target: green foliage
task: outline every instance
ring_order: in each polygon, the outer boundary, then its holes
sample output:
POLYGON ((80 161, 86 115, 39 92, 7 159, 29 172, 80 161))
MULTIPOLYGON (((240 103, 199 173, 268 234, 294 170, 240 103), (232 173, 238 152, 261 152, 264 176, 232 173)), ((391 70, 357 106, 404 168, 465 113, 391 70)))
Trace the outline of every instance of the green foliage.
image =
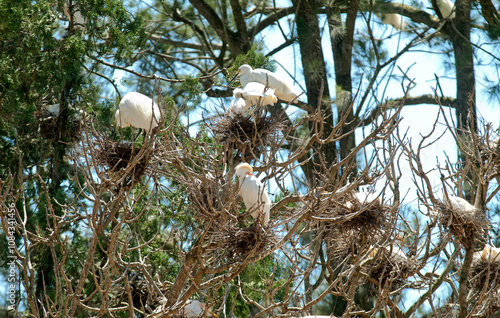
POLYGON ((235 59, 234 63, 228 70, 227 80, 231 79, 237 71, 241 65, 246 64, 250 65, 253 68, 262 68, 266 69, 270 71, 275 71, 276 67, 275 62, 271 60, 271 58, 264 55, 263 53, 259 52, 255 44, 245 55, 238 55, 235 59))

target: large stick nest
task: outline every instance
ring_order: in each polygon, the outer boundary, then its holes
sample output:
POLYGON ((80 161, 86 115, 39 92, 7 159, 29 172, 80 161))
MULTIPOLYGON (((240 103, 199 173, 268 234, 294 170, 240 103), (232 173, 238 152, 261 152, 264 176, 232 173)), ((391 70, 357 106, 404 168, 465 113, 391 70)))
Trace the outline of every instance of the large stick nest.
POLYGON ((96 138, 93 145, 96 150, 96 154, 95 159, 98 165, 106 167, 106 172, 121 178, 124 173, 126 174, 121 185, 123 187, 127 187, 135 185, 141 178, 148 169, 149 160, 153 151, 153 147, 145 147, 135 146, 132 142, 124 141, 120 141, 116 142, 106 138, 96 138))
POLYGON ((370 267, 366 269, 366 274, 374 280, 375 280, 384 288, 389 286, 391 288, 397 288, 409 277, 415 274, 418 269, 418 263, 415 259, 407 257, 403 257, 389 253, 388 249, 380 249, 378 253, 379 255, 370 265, 370 267))
POLYGON ((60 128, 62 119, 43 108, 35 113, 35 118, 37 119, 39 127, 39 132, 42 137, 47 140, 57 140, 62 138, 61 133, 67 137, 72 140, 80 139, 81 134, 82 124, 81 116, 78 114, 74 116, 70 116, 69 120, 65 124, 67 125, 62 132, 60 128))
POLYGON ((240 258, 244 258, 249 255, 256 255, 262 252, 268 246, 276 243, 277 239, 276 235, 270 231, 266 231, 258 224, 245 228, 241 228, 230 222, 226 222, 223 226, 213 233, 213 245, 208 249, 215 252, 222 252, 222 256, 227 259, 240 258))
POLYGON ((240 160, 248 162, 256 157, 258 157, 263 150, 263 148, 269 141, 277 139, 282 131, 286 126, 280 115, 260 116, 250 116, 248 117, 237 115, 233 118, 226 116, 222 116, 215 118, 212 122, 212 130, 216 135, 220 142, 224 144, 228 147, 229 151, 239 149, 242 154, 240 160))
POLYGON ((491 261, 485 260, 480 257, 474 259, 471 267, 470 274, 470 281, 472 285, 476 288, 480 290, 487 286, 491 286, 495 290, 500 289, 500 262, 496 261, 491 261))
POLYGON ((396 218, 397 208, 395 207, 382 204, 377 200, 370 202, 361 203, 353 194, 349 194, 336 201, 330 198, 319 200, 318 204, 313 208, 312 215, 312 222, 311 226, 316 228, 318 232, 326 233, 329 239, 328 242, 330 252, 339 256, 343 254, 351 248, 357 248, 364 246, 373 245, 385 233, 390 233, 396 218))
POLYGON ((477 211, 474 213, 463 213, 452 208, 448 205, 444 203, 438 203, 434 206, 437 208, 438 220, 441 225, 456 237, 457 237, 462 244, 466 247, 473 246, 476 238, 480 236, 483 231, 488 225, 488 221, 477 211))

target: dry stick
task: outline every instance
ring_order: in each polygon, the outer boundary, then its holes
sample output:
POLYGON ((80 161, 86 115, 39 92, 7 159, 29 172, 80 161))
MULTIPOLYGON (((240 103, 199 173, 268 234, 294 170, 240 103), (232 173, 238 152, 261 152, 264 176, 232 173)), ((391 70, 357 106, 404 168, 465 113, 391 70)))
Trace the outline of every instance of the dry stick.
POLYGON ((448 274, 455 265, 454 261, 460 253, 460 249, 457 248, 451 256, 447 264, 442 273, 436 281, 425 294, 423 294, 404 314, 404 318, 408 318, 429 298, 430 298, 437 289, 445 280, 448 274))

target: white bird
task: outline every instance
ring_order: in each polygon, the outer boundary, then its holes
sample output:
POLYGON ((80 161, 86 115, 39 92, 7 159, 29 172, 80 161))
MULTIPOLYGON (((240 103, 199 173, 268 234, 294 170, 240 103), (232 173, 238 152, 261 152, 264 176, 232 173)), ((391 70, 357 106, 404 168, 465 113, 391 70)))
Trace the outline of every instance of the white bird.
POLYGON ((270 212, 271 202, 268 194, 265 189, 264 185, 253 175, 253 168, 247 163, 242 163, 235 167, 235 173, 239 179, 239 193, 242 197, 248 211, 251 211, 252 217, 256 220, 260 220, 264 226, 268 225, 270 217, 270 212))
POLYGON ((135 92, 129 92, 124 96, 120 102, 119 107, 115 114, 115 118, 117 126, 124 127, 132 126, 136 128, 143 129, 148 132, 157 127, 160 121, 161 117, 160 109, 156 103, 154 103, 152 99, 142 94, 135 92))
MULTIPOLYGON (((380 197, 372 193, 366 192, 354 192, 353 195, 355 199, 356 200, 363 206, 371 205, 373 204, 380 205, 380 197)), ((352 202, 348 201, 345 205, 349 209, 353 208, 352 202)))
POLYGON ((240 77, 240 83, 244 86, 251 82, 257 82, 266 85, 270 88, 275 89, 274 93, 276 97, 284 101, 291 101, 299 95, 293 91, 291 85, 281 78, 274 73, 264 69, 252 69, 252 67, 246 64, 245 64, 240 67, 235 75, 229 82, 230 84, 235 78, 240 77))
POLYGON ((244 117, 248 117, 248 112, 249 108, 247 106, 247 102, 242 98, 237 97, 239 98, 234 98, 226 112, 226 115, 232 118, 233 118, 237 115, 240 115, 244 117))
POLYGON ((454 3, 449 0, 437 0, 437 1, 438 8, 443 18, 451 18, 451 19, 455 18, 454 5, 454 3))
POLYGON ((53 116, 58 116, 60 112, 60 106, 57 102, 56 104, 48 105, 44 105, 42 108, 47 111, 53 116))
POLYGON ((443 198, 443 202, 448 204, 451 208, 457 212, 462 215, 471 214, 475 214, 476 212, 476 208, 471 204, 464 199, 456 196, 450 195, 444 195, 443 198), (449 198, 449 203, 448 201, 449 198))
POLYGON ((265 85, 257 82, 249 82, 242 88, 236 88, 233 92, 233 96, 236 98, 241 98, 245 100, 247 108, 258 104, 261 106, 273 105, 277 102, 277 98, 274 93, 276 89, 270 88, 265 89, 265 85))
POLYGON ((376 14, 384 24, 388 24, 393 26, 395 29, 399 30, 403 30, 406 28, 407 24, 408 23, 404 22, 403 18, 404 17, 399 14, 391 13, 376 13, 376 14))
POLYGON ((484 261, 492 263, 495 262, 500 262, 500 248, 498 248, 490 246, 486 245, 481 253, 481 257, 484 261))
MULTIPOLYGON (((201 302, 197 300, 189 300, 187 305, 184 309, 184 317, 190 318, 201 317, 202 317, 204 313, 206 310, 206 304, 201 302)), ((207 315, 207 316, 211 316, 216 317, 208 308, 207 315)))

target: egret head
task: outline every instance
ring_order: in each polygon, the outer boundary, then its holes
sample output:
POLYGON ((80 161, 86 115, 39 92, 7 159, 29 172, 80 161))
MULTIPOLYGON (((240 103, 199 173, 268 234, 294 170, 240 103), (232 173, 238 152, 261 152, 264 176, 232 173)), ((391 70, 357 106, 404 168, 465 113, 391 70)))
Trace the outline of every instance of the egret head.
POLYGON ((229 86, 237 77, 239 77, 244 74, 250 73, 252 72, 252 68, 251 66, 247 64, 242 64, 236 73, 233 77, 228 83, 229 86))
POLYGON ((252 174, 253 170, 253 168, 247 163, 242 163, 235 167, 235 173, 241 181, 247 174, 252 174))
POLYGON ((244 74, 251 73, 253 69, 252 68, 251 66, 247 64, 242 64, 244 65, 241 65, 237 73, 238 76, 240 76, 244 74))

